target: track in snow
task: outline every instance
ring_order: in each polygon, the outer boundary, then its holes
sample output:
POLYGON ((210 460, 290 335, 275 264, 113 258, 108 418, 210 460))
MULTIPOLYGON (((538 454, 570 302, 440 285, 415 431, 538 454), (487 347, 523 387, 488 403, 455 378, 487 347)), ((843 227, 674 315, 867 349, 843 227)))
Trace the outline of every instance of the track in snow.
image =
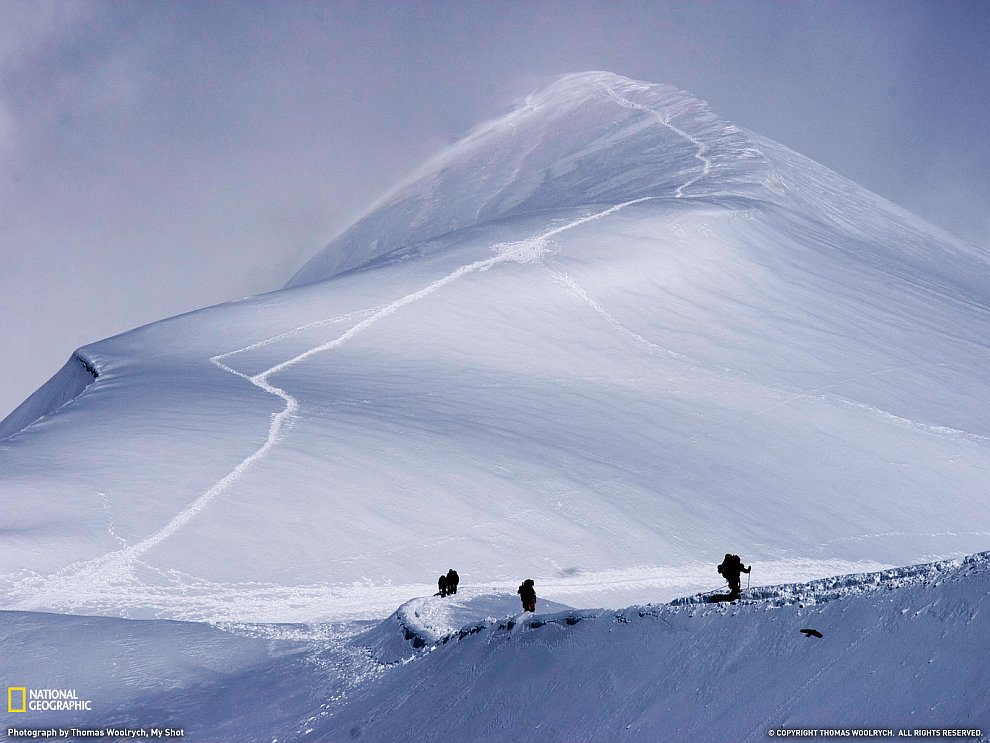
POLYGON ((96 558, 71 564, 51 576, 32 576, 22 580, 8 593, 16 599, 15 608, 89 605, 95 602, 106 606, 108 600, 128 604, 126 596, 134 594, 137 582, 133 569, 139 562, 144 568, 153 569, 139 560, 143 555, 169 538, 198 515, 281 442, 299 408, 299 401, 288 392, 272 384, 271 377, 317 354, 334 349, 408 305, 429 296, 466 275, 508 263, 533 263, 541 261, 553 237, 593 221, 607 217, 627 207, 659 198, 650 196, 630 200, 571 221, 524 240, 493 245, 496 255, 463 266, 423 288, 375 309, 315 322, 235 350, 216 355, 209 360, 223 370, 247 381, 283 402, 284 408, 272 415, 265 442, 159 529, 135 543, 96 558), (223 362, 231 356, 265 346, 313 327, 353 318, 362 314, 366 316, 334 340, 311 348, 256 375, 248 376, 223 362))
POLYGON ((650 108, 626 99, 604 84, 599 84, 595 87, 606 96, 622 107, 639 110, 656 116, 658 123, 693 144, 697 148, 694 157, 702 163, 702 169, 700 173, 686 181, 677 188, 674 194, 675 198, 683 198, 685 195, 684 191, 709 174, 712 167, 711 159, 707 157, 708 145, 672 123, 670 118, 650 108))
POLYGON ((323 323, 336 322, 339 318, 312 323, 281 335, 211 358, 211 362, 285 402, 284 410, 273 414, 267 439, 263 446, 243 460, 228 474, 160 529, 128 550, 134 556, 142 554, 166 539, 204 509, 208 504, 229 487, 252 465, 271 451, 281 440, 299 406, 298 400, 286 391, 271 384, 270 377, 316 355, 336 348, 406 306, 433 294, 445 286, 471 273, 486 270, 502 263, 528 263, 540 260, 551 238, 561 233, 592 221, 606 217, 628 206, 650 200, 655 197, 645 197, 618 204, 599 212, 578 219, 526 240, 495 245, 496 255, 464 266, 419 290, 373 310, 365 317, 336 339, 309 349, 254 376, 248 376, 222 363, 222 359, 269 344, 275 340, 323 323))
MULTIPOLYGON (((344 623, 383 619, 410 599, 433 596, 436 583, 396 584, 366 580, 345 584, 318 583, 287 585, 265 582, 212 582, 181 571, 161 569, 136 559, 131 574, 90 591, 81 590, 72 598, 50 594, 44 597, 53 603, 39 603, 39 592, 21 593, 21 604, 6 607, 25 610, 54 609, 144 618, 149 617, 191 621, 249 623, 296 624, 326 621, 344 623)), ((680 565, 641 565, 622 568, 572 573, 550 565, 532 574, 541 598, 574 606, 621 608, 634 604, 655 603, 710 590, 721 590, 726 587, 712 562, 680 565)), ((871 572, 891 567, 883 563, 829 559, 779 559, 756 562, 753 589, 763 585, 814 579, 843 574, 871 572)), ((465 573, 459 595, 493 594, 515 596, 518 579, 493 580, 465 573)))

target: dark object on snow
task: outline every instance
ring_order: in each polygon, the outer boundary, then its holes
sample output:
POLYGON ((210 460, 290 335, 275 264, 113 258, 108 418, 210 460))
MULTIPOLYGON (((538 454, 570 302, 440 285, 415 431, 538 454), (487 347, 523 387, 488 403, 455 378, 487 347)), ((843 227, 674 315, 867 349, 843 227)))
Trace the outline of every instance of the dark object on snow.
POLYGON ((708 597, 707 601, 710 603, 729 602, 735 601, 739 596, 736 594, 729 593, 727 594, 714 594, 708 597))
POLYGON ((438 581, 439 594, 442 598, 446 596, 448 592, 448 579, 446 575, 440 575, 438 581))
POLYGON ((740 577, 741 573, 751 573, 752 566, 748 567, 744 567, 739 556, 726 553, 723 562, 717 566, 718 571, 727 581, 730 589, 729 598, 723 600, 732 601, 739 597, 741 592, 740 577))
POLYGON ((446 576, 447 595, 456 594, 459 581, 459 574, 451 567, 446 576))
POLYGON ((822 638, 823 634, 815 629, 802 629, 799 631, 807 637, 813 637, 822 638))
POLYGON ((537 598, 533 579, 526 579, 519 587, 517 591, 521 598, 522 606, 524 611, 535 612, 537 598))

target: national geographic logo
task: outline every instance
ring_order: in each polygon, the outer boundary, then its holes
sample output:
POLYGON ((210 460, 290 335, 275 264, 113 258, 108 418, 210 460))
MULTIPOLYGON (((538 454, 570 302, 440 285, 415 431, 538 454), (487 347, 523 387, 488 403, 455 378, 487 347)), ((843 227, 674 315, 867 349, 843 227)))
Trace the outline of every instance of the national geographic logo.
POLYGON ((27 711, 27 689, 24 687, 8 687, 7 701, 8 713, 23 713, 27 711))
POLYGON ((92 711, 92 701, 80 699, 75 689, 33 689, 29 690, 25 687, 8 687, 7 700, 8 713, 67 711, 92 711))

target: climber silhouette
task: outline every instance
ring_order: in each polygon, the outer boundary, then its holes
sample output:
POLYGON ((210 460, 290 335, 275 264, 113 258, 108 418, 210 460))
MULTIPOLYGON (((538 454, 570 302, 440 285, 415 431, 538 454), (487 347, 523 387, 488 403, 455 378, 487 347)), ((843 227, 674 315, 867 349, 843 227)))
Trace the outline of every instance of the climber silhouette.
POLYGON ((726 553, 722 563, 716 567, 718 571, 727 581, 730 589, 729 594, 719 594, 715 595, 710 598, 710 602, 729 601, 733 601, 739 598, 741 591, 741 573, 751 573, 752 566, 744 567, 739 556, 726 553))
POLYGON ((533 579, 526 579, 519 587, 517 591, 521 598, 522 606, 524 611, 535 612, 537 598, 533 579))

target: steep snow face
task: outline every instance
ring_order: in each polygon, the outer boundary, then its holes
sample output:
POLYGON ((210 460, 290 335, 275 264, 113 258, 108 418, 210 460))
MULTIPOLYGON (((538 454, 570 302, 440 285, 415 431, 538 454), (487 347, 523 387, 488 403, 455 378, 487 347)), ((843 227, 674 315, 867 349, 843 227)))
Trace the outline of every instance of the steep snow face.
POLYGON ((482 125, 457 144, 445 150, 310 261, 288 282, 290 287, 320 281, 365 264, 398 249, 458 230, 515 215, 592 204, 617 204, 648 196, 720 195, 738 197, 751 191, 766 176, 766 162, 745 134, 713 114, 705 103, 674 87, 642 83, 608 73, 598 72, 565 76, 552 85, 529 96, 524 104, 500 119, 482 125))
POLYGON ((80 395, 97 377, 98 373, 92 363, 77 352, 51 379, 0 422, 0 439, 5 438, 25 428, 41 418, 54 412, 80 395))
POLYGON ((530 576, 565 604, 621 606, 714 587, 721 582, 713 567, 728 549, 758 564, 753 584, 819 577, 983 549, 990 534, 990 379, 987 257, 778 145, 738 132, 671 90, 594 75, 566 79, 520 111, 529 138, 508 139, 502 123, 483 129, 398 193, 424 193, 425 183, 447 184, 437 201, 390 199, 360 227, 390 237, 372 252, 343 255, 352 270, 323 281, 166 320, 83 349, 100 376, 66 405, 53 386, 39 393, 55 412, 0 442, 0 606, 188 619, 274 621, 385 617, 405 600, 433 592, 437 574, 456 566, 467 586, 498 594, 530 576), (568 138, 545 122, 574 122, 567 151, 536 161, 557 163, 576 151, 582 164, 530 189, 527 152, 546 151, 568 138), (487 170, 467 167, 491 140, 517 144, 491 165, 514 160, 521 170, 482 187, 487 170), (573 112, 600 111, 598 129, 557 114, 572 98, 595 101, 573 112), (486 218, 477 214, 498 193, 514 194, 486 218), (686 104, 665 119, 661 96, 686 104), (540 192, 540 209, 519 206, 540 192), (397 206, 416 202, 418 218, 397 206), (596 182, 612 189, 587 195, 596 182))

